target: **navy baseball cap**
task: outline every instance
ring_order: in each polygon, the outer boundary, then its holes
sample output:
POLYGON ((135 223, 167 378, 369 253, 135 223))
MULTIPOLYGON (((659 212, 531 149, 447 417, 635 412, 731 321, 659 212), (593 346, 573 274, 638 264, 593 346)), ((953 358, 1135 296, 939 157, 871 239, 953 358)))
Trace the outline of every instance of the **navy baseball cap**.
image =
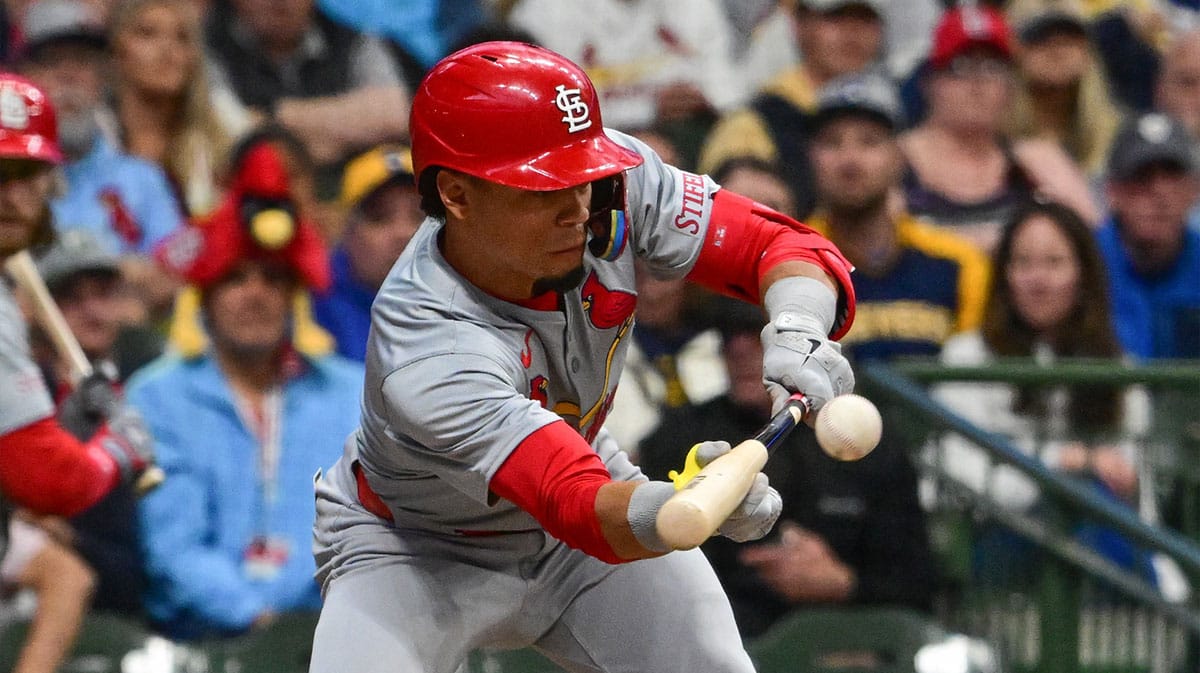
POLYGON ((1199 172, 1196 142, 1180 122, 1167 115, 1159 113, 1146 113, 1128 118, 1117 132, 1110 150, 1108 165, 1108 174, 1111 179, 1126 180, 1133 178, 1142 170, 1152 164, 1166 164, 1178 167, 1189 174, 1199 172))
POLYGON ((818 129, 833 119, 848 115, 860 115, 872 118, 888 127, 891 131, 896 132, 904 127, 905 121, 901 102, 896 87, 892 81, 878 73, 868 72, 845 75, 830 81, 820 92, 814 118, 814 127, 818 129))

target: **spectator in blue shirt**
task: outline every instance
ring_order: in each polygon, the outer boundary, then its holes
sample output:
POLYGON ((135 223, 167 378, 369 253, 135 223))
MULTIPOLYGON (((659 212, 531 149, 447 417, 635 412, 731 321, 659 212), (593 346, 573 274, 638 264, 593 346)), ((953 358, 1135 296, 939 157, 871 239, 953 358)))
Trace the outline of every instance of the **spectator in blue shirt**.
POLYGON ((316 329, 295 301, 309 290, 327 288, 329 277, 325 250, 312 224, 297 215, 280 151, 268 142, 260 142, 242 153, 227 199, 212 216, 170 238, 161 249, 162 259, 187 280, 198 316, 181 301, 175 343, 178 351, 141 370, 127 385, 130 402, 145 414, 167 475, 161 487, 139 502, 140 528, 145 549, 148 588, 145 607, 152 621, 175 639, 235 634, 270 623, 278 613, 318 609, 320 599, 310 547, 314 506, 312 478, 321 465, 328 465, 357 421, 363 374, 361 366, 332 354, 302 332, 316 329))
POLYGON ((365 347, 370 324, 370 311, 376 292, 424 219, 412 172, 411 151, 402 145, 379 146, 347 164, 342 183, 341 202, 349 214, 340 243, 331 260, 333 284, 329 291, 315 298, 314 313, 317 320, 335 339, 339 354, 360 361, 365 360, 365 347))
POLYGON ((1200 195, 1200 166, 1195 155, 1195 142, 1179 121, 1160 113, 1147 113, 1127 119, 1115 139, 1108 165, 1108 194, 1112 212, 1097 237, 1108 271, 1116 331, 1125 351, 1140 358, 1200 358, 1200 233, 1186 226, 1187 214, 1200 195))

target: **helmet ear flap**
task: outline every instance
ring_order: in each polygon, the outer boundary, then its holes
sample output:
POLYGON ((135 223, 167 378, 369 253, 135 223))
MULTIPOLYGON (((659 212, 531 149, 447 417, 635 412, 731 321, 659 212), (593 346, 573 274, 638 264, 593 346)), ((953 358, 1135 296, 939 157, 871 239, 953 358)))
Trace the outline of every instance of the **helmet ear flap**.
POLYGON ((593 256, 603 261, 613 261, 621 255, 627 242, 628 235, 627 216, 625 210, 625 190, 622 173, 592 182, 591 213, 587 225, 589 234, 588 249, 593 256))

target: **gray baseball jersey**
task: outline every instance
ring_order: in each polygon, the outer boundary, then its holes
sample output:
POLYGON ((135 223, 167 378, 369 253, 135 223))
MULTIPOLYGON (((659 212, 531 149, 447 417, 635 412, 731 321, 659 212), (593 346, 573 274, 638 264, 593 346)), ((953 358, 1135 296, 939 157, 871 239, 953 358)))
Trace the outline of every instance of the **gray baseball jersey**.
POLYGON ((54 406, 51 396, 44 383, 41 373, 31 357, 28 336, 28 327, 7 285, 0 279, 0 436, 53 414, 54 406))
MULTIPOLYGON (((562 418, 593 442, 611 405, 630 336, 636 300, 633 257, 636 253, 660 274, 679 277, 691 270, 703 243, 713 182, 668 166, 646 148, 646 164, 627 173, 630 244, 617 260, 605 263, 585 254, 585 279, 580 287, 564 295, 558 311, 527 308, 492 297, 462 279, 442 257, 437 246, 439 223, 425 222, 384 284, 375 301, 366 362, 366 381, 358 456, 371 485, 388 506, 399 526, 451 531, 502 531, 535 529, 539 524, 512 504, 489 501, 488 481, 519 443, 538 428, 562 418)), ((638 151, 646 147, 637 141, 614 133, 614 139, 638 151)))
POLYGON ((561 296, 557 311, 528 308, 491 297, 458 275, 438 251, 439 222, 427 219, 400 258, 374 300, 360 427, 348 440, 343 458, 318 481, 314 552, 326 600, 314 640, 311 673, 453 672, 471 648, 535 646, 572 672, 651 670, 657 673, 752 673, 721 586, 699 549, 612 566, 552 539, 531 515, 489 493, 489 481, 512 452, 531 433, 562 418, 594 446, 615 480, 643 478, 602 428, 622 367, 635 312, 634 256, 644 259, 656 273, 679 278, 692 268, 704 243, 715 183, 664 164, 646 145, 623 134, 608 132, 614 140, 642 154, 646 163, 626 173, 629 245, 613 262, 585 256, 585 278, 580 287, 561 296), (391 524, 369 513, 358 500, 354 460, 393 517, 391 524))

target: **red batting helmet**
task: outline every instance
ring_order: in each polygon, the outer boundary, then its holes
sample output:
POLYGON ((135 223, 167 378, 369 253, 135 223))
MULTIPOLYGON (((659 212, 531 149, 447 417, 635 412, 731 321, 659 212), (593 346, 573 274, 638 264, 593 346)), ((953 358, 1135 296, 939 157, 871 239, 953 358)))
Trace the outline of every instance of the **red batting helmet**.
POLYGON ((55 164, 62 163, 63 156, 59 148, 56 115, 48 97, 42 89, 25 78, 9 73, 0 73, 0 158, 31 159, 55 164))
POLYGON ((414 168, 418 183, 425 168, 437 165, 518 189, 546 191, 571 187, 619 173, 642 163, 641 156, 618 145, 605 135, 595 89, 583 70, 567 59, 547 49, 518 42, 486 42, 462 49, 437 63, 422 82, 413 100, 410 127, 414 168))

